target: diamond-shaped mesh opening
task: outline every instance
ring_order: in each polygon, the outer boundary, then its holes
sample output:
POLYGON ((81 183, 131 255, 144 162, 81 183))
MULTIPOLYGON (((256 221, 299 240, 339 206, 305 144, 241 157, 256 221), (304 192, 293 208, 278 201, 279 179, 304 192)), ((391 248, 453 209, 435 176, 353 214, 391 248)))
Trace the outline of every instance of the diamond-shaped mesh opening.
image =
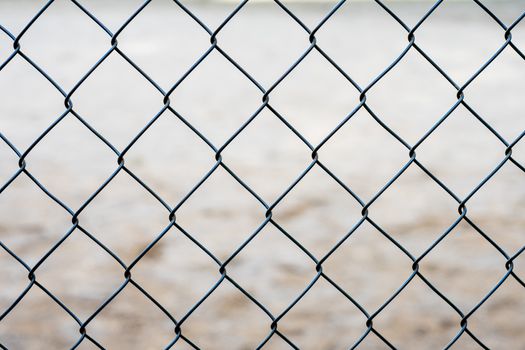
POLYGON ((125 159, 126 168, 143 181, 163 200, 172 205, 181 201, 215 164, 214 151, 170 111, 166 110, 132 146, 126 154, 125 159), (159 139, 164 140, 160 145, 159 139), (179 180, 174 181, 175 177, 179 180))
POLYGON ((412 165, 370 206, 370 217, 411 253, 417 256, 425 251, 458 217, 457 211, 458 203, 452 198, 436 183, 416 165, 412 165), (394 205, 398 210, 391 210, 394 205))
POLYGON ((225 258, 232 254, 238 246, 248 238, 259 226, 263 222, 264 209, 256 199, 252 196, 224 170, 218 168, 194 193, 180 208, 176 213, 180 225, 208 248, 211 252, 219 257, 225 258))
POLYGON ((105 53, 110 47, 107 43, 107 34, 102 30, 72 2, 60 0, 52 2, 46 10, 46 16, 40 16, 28 30, 21 41, 25 51, 40 67, 44 69, 60 84, 69 90, 76 84, 105 53))
POLYGON ((64 303, 74 314, 83 319, 91 315, 105 299, 109 297, 121 284, 123 280, 123 274, 121 266, 105 251, 82 232, 76 229, 39 267, 35 273, 39 282, 64 303), (85 252, 89 252, 89 259, 85 259, 85 252))
POLYGON ((0 326, 0 349, 209 349, 423 349, 518 349, 525 341, 521 330, 525 287, 523 226, 525 153, 522 108, 525 15, 521 1, 490 2, 474 1, 403 2, 293 1, 56 1, 43 2, 0 1, 0 326))
POLYGON ((91 194, 101 186, 117 167, 114 153, 105 143, 97 142, 98 138, 79 121, 69 114, 62 120, 32 149, 27 158, 28 168, 41 183, 52 191, 60 200, 74 208, 78 208, 88 199, 91 194), (63 187, 63 183, 70 184, 68 189, 63 187), (61 172, 53 172, 59 168, 61 172))
POLYGON ((338 285, 355 299, 361 305, 370 312, 380 307, 405 281, 412 274, 411 261, 401 251, 387 240, 368 223, 363 223, 326 261, 323 265, 325 273, 338 285), (367 250, 368 246, 374 246, 374 251, 367 250))
POLYGON ((79 114, 120 150, 129 144, 135 135, 160 111, 162 106, 162 95, 138 72, 121 57, 114 52, 96 69, 75 93, 74 102, 75 111, 79 114))
POLYGON ((171 229, 163 236, 131 270, 133 279, 141 286, 150 292, 155 298, 160 303, 177 319, 181 319, 215 284, 221 277, 218 265, 189 238, 177 229, 171 229), (164 272, 167 266, 173 273, 168 275, 164 272), (191 284, 191 288, 186 287, 191 284))
POLYGON ((304 59, 274 91, 271 95, 271 105, 302 134, 312 143, 317 144, 331 131, 336 127, 338 123, 352 111, 359 101, 359 93, 338 70, 334 67, 319 53, 314 51, 304 59), (332 91, 331 95, 327 96, 322 91, 332 91))
POLYGON ((493 134, 463 107, 459 106, 421 145, 417 152, 421 159, 421 163, 436 175, 445 184, 460 197, 465 197, 504 159, 505 147, 493 134), (445 162, 447 166, 438 168, 438 162, 445 162))
POLYGON ((129 263, 153 241, 169 222, 167 210, 149 193, 127 174, 120 172, 101 192, 81 214, 79 218, 82 222, 82 226, 124 261, 129 263), (131 206, 130 203, 141 203, 141 206, 131 206))
POLYGON ((365 201, 370 199, 409 161, 408 150, 380 126, 365 110, 361 109, 331 138, 327 142, 319 151, 322 162, 347 186, 365 201), (341 159, 348 159, 348 162, 341 162, 341 159))
POLYGON ((265 200, 270 203, 278 198, 311 163, 310 150, 278 118, 269 111, 265 110, 258 115, 230 144, 223 153, 225 163, 265 200), (281 153, 283 149, 287 149, 287 154, 281 153), (271 143, 266 142, 271 138, 271 143))
POLYGON ((253 241, 238 255, 232 261, 227 268, 230 276, 272 312, 277 314, 293 301, 298 294, 305 288, 316 275, 315 264, 299 247, 294 244, 280 231, 271 225, 263 229, 253 241))
POLYGON ((505 270, 501 267, 505 265, 505 258, 476 231, 463 221, 447 236, 420 262, 421 273, 464 312, 475 306, 498 282, 503 277, 505 270), (474 245, 476 249, 471 248, 474 245))
POLYGON ((308 250, 318 258, 322 258, 361 218, 361 208, 356 200, 349 194, 342 190, 338 183, 319 167, 314 167, 305 176, 279 204, 274 210, 274 218, 278 225, 308 250))
POLYGON ((387 76, 379 81, 369 94, 369 105, 385 123, 411 144, 417 142, 433 124, 443 116, 456 101, 456 91, 428 61, 412 49, 406 55, 392 70, 387 76), (406 129, 407 124, 412 126, 406 129))
POLYGON ((174 91, 171 97, 175 110, 195 126, 207 137, 218 145, 223 144, 236 131, 257 111, 261 104, 261 93, 248 79, 225 58, 213 50, 174 91), (230 108, 234 103, 237 108, 230 108))

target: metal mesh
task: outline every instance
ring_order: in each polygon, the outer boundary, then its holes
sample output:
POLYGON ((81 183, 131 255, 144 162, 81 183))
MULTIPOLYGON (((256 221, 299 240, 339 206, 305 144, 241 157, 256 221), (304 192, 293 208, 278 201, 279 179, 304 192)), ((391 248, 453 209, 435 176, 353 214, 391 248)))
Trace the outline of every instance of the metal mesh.
POLYGON ((12 40, 12 52, 0 66, 0 73, 18 55, 54 86, 64 99, 64 111, 25 149, 18 149, 4 134, 0 133, 1 140, 9 146, 18 159, 18 169, 0 188, 0 195, 19 177, 27 177, 38 186, 45 195, 58 204, 71 218, 71 227, 33 266, 29 265, 0 240, 0 246, 27 271, 29 281, 26 288, 6 310, 1 310, 0 322, 16 308, 32 288, 40 289, 78 324, 79 335, 73 349, 88 341, 98 348, 105 348, 90 333, 90 324, 125 288, 135 288, 173 322, 173 339, 165 348, 171 348, 181 342, 193 348, 198 348, 198 339, 189 339, 185 331, 185 323, 222 283, 230 283, 268 316, 268 335, 261 340, 257 348, 264 348, 272 337, 279 337, 292 348, 300 348, 279 327, 279 323, 320 280, 325 280, 364 315, 367 329, 348 348, 358 348, 367 337, 375 337, 391 349, 397 347, 374 326, 374 320, 409 285, 417 279, 423 282, 458 315, 457 332, 445 347, 450 348, 462 337, 471 337, 481 348, 489 348, 469 328, 469 320, 488 299, 509 279, 513 279, 525 288, 525 283, 514 271, 514 262, 525 249, 525 245, 516 251, 507 251, 470 219, 467 213, 468 203, 487 182, 507 163, 525 173, 525 167, 513 157, 513 149, 525 134, 524 130, 513 140, 505 139, 465 101, 465 89, 482 74, 505 49, 525 60, 525 55, 512 40, 512 31, 525 16, 525 11, 511 23, 505 23, 480 1, 472 1, 501 28, 501 46, 463 84, 459 84, 416 43, 417 31, 444 1, 438 1, 410 28, 388 5, 378 0, 374 1, 407 32, 407 45, 390 64, 366 86, 361 86, 323 50, 322 43, 317 42, 316 34, 346 2, 340 1, 313 27, 309 27, 281 1, 275 0, 275 4, 302 29, 310 44, 298 59, 276 80, 270 86, 264 86, 222 48, 218 35, 249 1, 242 1, 216 29, 212 29, 186 6, 177 0, 173 2, 209 36, 210 46, 168 90, 164 90, 119 47, 118 38, 151 1, 146 1, 114 32, 78 1, 71 0, 99 29, 107 34, 109 48, 78 81, 68 92, 55 79, 25 54, 21 41, 27 31, 47 10, 54 0, 46 3, 28 22, 17 36, 1 25, 1 31, 12 40), (163 106, 123 149, 118 149, 76 112, 73 102, 76 91, 110 55, 119 55, 162 95, 163 106), (76 209, 71 208, 51 192, 28 169, 28 157, 36 146, 58 125, 67 118, 75 118, 114 153, 118 164, 111 176, 76 209), (222 56, 252 84, 260 91, 261 104, 246 121, 222 144, 216 145, 175 109, 170 100, 173 93, 214 51, 222 56), (415 52, 427 61, 457 92, 457 100, 414 144, 409 143, 384 122, 367 103, 367 94, 397 65, 403 60, 409 51, 415 52), (193 135, 213 151, 215 163, 209 170, 178 203, 169 203, 125 165, 126 155, 146 132, 166 112, 183 122, 193 135), (317 52, 346 79, 347 83, 359 92, 359 101, 346 117, 317 144, 312 144, 272 104, 272 92, 313 52, 317 52), (223 154, 230 144, 265 110, 276 116, 311 152, 311 162, 274 202, 267 202, 231 168, 223 154), (177 212, 196 191, 220 168, 224 170, 259 202, 266 212, 259 225, 227 259, 221 260, 177 222, 177 212), (84 228, 79 216, 119 173, 126 173, 141 186, 166 209, 166 226, 131 263, 127 264, 114 252, 84 228), (457 203, 457 219, 419 255, 414 255, 369 216, 369 208, 411 166, 421 170, 457 203), (464 107, 506 148, 500 161, 466 196, 459 196, 421 163, 417 155, 418 149, 460 105, 464 107), (347 193, 361 206, 361 217, 324 256, 316 256, 280 225, 273 215, 275 209, 292 190, 314 168, 325 173, 337 182, 341 190, 347 193), (368 200, 359 197, 352 189, 352 184, 342 180, 325 164, 318 153, 358 111, 365 111, 407 150, 406 163, 368 200), (176 318, 151 294, 133 278, 133 269, 165 236, 172 227, 175 227, 217 263, 217 281, 182 317, 176 318), (363 223, 368 223, 412 262, 411 275, 376 310, 367 309, 323 270, 323 265, 363 223), (229 265, 266 226, 273 226, 299 250, 303 251, 311 260, 315 276, 304 290, 279 313, 272 313, 263 303, 240 285, 228 272, 229 265), (427 279, 420 269, 420 263, 461 223, 467 223, 504 258, 505 275, 471 309, 463 310, 427 279), (38 280, 38 271, 54 253, 74 233, 81 233, 90 239, 121 266, 124 278, 121 285, 89 317, 82 319, 38 280))

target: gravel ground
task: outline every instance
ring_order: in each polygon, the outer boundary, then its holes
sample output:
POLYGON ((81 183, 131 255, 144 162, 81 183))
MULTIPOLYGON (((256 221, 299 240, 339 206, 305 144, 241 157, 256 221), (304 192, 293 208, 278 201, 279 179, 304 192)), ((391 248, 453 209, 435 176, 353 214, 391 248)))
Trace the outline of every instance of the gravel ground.
MULTIPOLYGON (((74 110, 121 151, 162 106, 162 95, 114 52, 72 95, 74 110)), ((27 155, 27 170, 72 209, 77 210, 117 167, 116 155, 70 114, 27 155)), ((171 95, 171 105, 218 147, 260 106, 262 93, 218 53, 214 51, 171 95)), ((127 153, 124 164, 172 206, 179 202, 215 163, 214 152, 174 115, 166 111, 127 153)), ((117 45, 166 91, 209 46, 209 36, 170 1, 154 1, 120 34, 117 45)), ((409 144, 414 144, 456 102, 456 90, 413 49, 404 59, 366 94, 369 107, 409 144)), ((374 79, 407 45, 407 32, 375 3, 349 1, 316 34, 318 44, 362 87, 374 79)), ((218 35, 218 43, 263 86, 269 88, 309 45, 307 34, 274 3, 249 4, 218 35)), ((311 162, 311 151, 266 108, 222 153, 224 162, 266 201, 271 204, 311 162)), ((123 171, 79 214, 80 225, 129 265, 168 224, 168 211, 123 171)), ((458 203, 414 164, 369 208, 370 217, 413 255, 420 256, 458 217, 458 203)), ((270 95, 270 104, 313 144, 318 144, 359 102, 359 93, 314 50, 270 95)), ((223 261, 265 220, 265 208, 220 167, 176 212, 177 223, 223 261)), ((361 219, 361 206, 317 165, 273 210, 273 219, 319 260, 361 219)), ((68 1, 56 1, 21 39, 22 50, 43 68, 68 92, 110 46, 108 36, 68 1)), ((319 159, 366 203, 409 159, 409 151, 362 109, 319 150, 319 159)), ((505 146, 461 105, 417 150, 417 159, 462 199, 505 158, 505 146)), ((372 315, 412 274, 412 261, 374 227, 366 222, 323 265, 323 271, 372 315)), ((268 224, 227 267, 228 275, 277 316, 294 300, 316 275, 315 263, 276 228, 268 224)), ((420 272, 464 313, 469 312, 506 273, 504 257, 464 220, 420 262, 420 272)), ((220 278, 217 264, 179 230, 173 227, 132 269, 132 278, 179 320, 220 278)), ((416 42, 461 86, 504 42, 504 31, 472 2, 446 2, 416 31, 416 42)), ((57 297, 84 321, 124 282, 123 267, 78 229, 36 271, 37 281, 57 297)), ((72 218, 23 174, 0 194, 0 240, 32 267, 67 231, 72 218)), ((374 328, 400 349, 443 349, 459 330, 461 317, 417 277, 374 320, 374 328)), ((366 330, 366 317, 336 289, 322 279, 279 322, 278 329, 302 349, 346 349, 366 330)), ((203 349, 254 349, 269 332, 271 319, 226 280, 182 325, 182 333, 203 349)), ((44 78, 18 56, 0 72, 0 131, 23 151, 64 109, 63 98, 44 78)), ((174 337, 172 321, 130 284, 87 327, 87 333, 107 349, 163 349, 174 337)), ((465 91, 465 100, 510 143, 524 130, 525 63, 516 53, 507 48, 465 91)), ((467 202, 468 216, 510 256, 524 245, 525 173, 508 163, 467 202)), ((36 286, 0 324, 0 344, 10 349, 68 349, 79 339, 78 324, 36 286)), ((512 276, 468 319, 468 329, 491 349, 525 349, 525 289, 512 276)), ((28 284, 27 271, 3 250, 0 255, 0 310, 5 310, 28 284)), ((114 33, 141 1, 84 1, 85 5, 114 33)), ((41 5, 35 1, 0 1, 0 23, 17 34, 41 5)), ((212 28, 216 28, 235 5, 184 2, 212 28)), ((334 4, 286 2, 308 27, 313 28, 334 4)), ((408 25, 414 25, 432 4, 425 2, 387 2, 408 25)), ((524 1, 486 3, 508 25, 525 10, 524 1)), ((4 183, 18 169, 16 157, 3 143, 0 147, 0 183, 4 183)), ((525 22, 514 27, 512 40, 518 47, 525 48, 525 22)), ((371 333, 359 348, 382 349, 387 347, 371 333)), ((0 38, 0 61, 10 55, 12 42, 4 34, 0 38)), ((513 147, 513 158, 525 165, 525 141, 513 147)), ((466 334, 456 343, 455 349, 479 349, 466 334)), ((276 336, 267 345, 267 349, 286 349, 290 347, 276 336)), ((515 261, 514 273, 524 279, 522 256, 515 261)), ((85 340, 79 349, 96 349, 85 340)), ((190 348, 179 341, 174 349, 190 348)))

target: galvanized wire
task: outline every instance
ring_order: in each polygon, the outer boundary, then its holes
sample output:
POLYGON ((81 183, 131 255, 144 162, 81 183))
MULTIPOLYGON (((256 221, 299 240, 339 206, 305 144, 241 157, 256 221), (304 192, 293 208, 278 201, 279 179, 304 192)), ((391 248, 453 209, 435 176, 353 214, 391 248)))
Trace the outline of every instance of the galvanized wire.
MULTIPOLYGON (((501 28, 502 44, 463 84, 458 84, 416 43, 417 31, 444 0, 437 1, 411 28, 388 6, 380 0, 374 1, 407 32, 407 43, 395 59, 366 86, 361 86, 318 45, 316 34, 344 4, 344 0, 339 2, 311 29, 298 16, 279 0, 274 1, 304 32, 310 44, 288 69, 267 88, 260 83, 219 45, 218 35, 249 1, 243 0, 216 29, 209 28, 202 20, 180 1, 174 0, 175 4, 209 36, 210 44, 193 65, 166 91, 123 51, 119 48, 118 38, 128 26, 152 1, 146 1, 114 32, 77 0, 70 0, 108 36, 108 49, 68 92, 53 77, 24 53, 20 40, 37 19, 44 15, 54 0, 50 0, 38 11, 17 36, 0 24, 0 30, 12 40, 14 50, 0 66, 0 72, 17 56, 26 61, 64 97, 64 111, 25 149, 19 149, 0 132, 0 138, 18 158, 18 169, 0 188, 0 194, 20 176, 27 176, 48 197, 62 208, 71 218, 71 227, 32 267, 0 240, 0 246, 27 271, 28 285, 6 310, 0 310, 0 322, 15 309, 33 287, 40 289, 78 324, 79 338, 70 348, 74 349, 84 342, 89 342, 101 349, 105 348, 89 333, 89 324, 126 288, 136 288, 173 322, 173 338, 164 348, 169 349, 180 341, 198 350, 198 339, 189 339, 185 334, 185 323, 211 294, 223 283, 230 283, 268 316, 268 335, 258 344, 257 349, 263 348, 272 337, 279 337, 295 350, 299 348, 288 336, 278 329, 279 322, 311 289, 321 279, 326 281, 360 311, 366 318, 366 330, 348 348, 357 349, 366 337, 374 336, 391 349, 397 348, 374 325, 374 319, 415 279, 421 280, 458 315, 457 332, 444 348, 449 349, 463 336, 471 337, 481 348, 489 349, 468 327, 470 318, 508 278, 512 278, 525 288, 525 283, 514 271, 514 261, 525 251, 525 245, 513 253, 506 251, 467 216, 468 202, 507 162, 525 173, 525 166, 512 156, 513 149, 525 134, 525 129, 513 140, 507 140, 465 101, 465 89, 505 50, 511 50, 525 61, 525 55, 512 40, 512 31, 525 16, 525 12, 507 25, 479 0, 472 0, 501 28), (122 150, 117 148, 75 111, 73 102, 76 91, 110 55, 119 55, 150 84, 158 91, 163 106, 122 150), (112 174, 75 211, 49 190, 27 169, 27 158, 32 151, 64 118, 75 118, 115 154, 117 165, 112 174), (171 105, 170 96, 214 50, 223 57, 260 91, 261 101, 257 109, 222 145, 216 145, 171 105), (214 164, 207 172, 179 202, 171 205, 125 165, 126 154, 163 113, 170 113, 184 123, 193 133, 195 137, 205 143, 214 153, 214 164), (429 63, 457 91, 456 100, 442 116, 413 144, 406 141, 379 117, 367 103, 367 93, 397 65, 403 60, 409 51, 415 51, 429 63), (267 202, 227 165, 222 153, 264 110, 271 111, 311 152, 311 162, 274 202, 267 202), (353 86, 359 94, 359 102, 318 144, 311 144, 271 103, 271 94, 313 51, 317 52, 353 86), (84 227, 78 217, 120 172, 127 173, 166 209, 166 226, 129 265, 127 264, 84 227), (419 168, 456 202, 458 214, 454 222, 418 256, 414 255, 369 216, 369 207, 411 166, 419 168), (218 259, 208 248, 189 233, 177 220, 177 211, 219 168, 223 169, 251 195, 257 200, 265 212, 257 229, 225 260, 218 259), (335 245, 323 257, 317 257, 282 227, 273 217, 274 210, 290 192, 314 167, 320 169, 330 177, 361 206, 361 217, 335 245), (499 163, 464 197, 458 196, 417 159, 417 150, 461 104, 506 148, 499 163), (407 161, 370 200, 363 200, 320 159, 319 151, 360 110, 365 111, 385 130, 407 150, 407 161), (369 223, 386 239, 412 262, 412 269, 408 278, 376 310, 368 310, 332 279, 323 269, 323 265, 342 244, 365 222, 369 223), (180 319, 175 318, 161 303, 133 278, 133 269, 141 260, 166 234, 174 226, 217 264, 217 281, 180 319), (228 274, 228 266, 266 226, 273 226, 311 259, 315 275, 307 286, 278 314, 273 313, 259 300, 247 291, 228 274), (39 282, 37 277, 39 269, 46 261, 75 231, 81 232, 102 249, 122 267, 123 282, 88 318, 81 319, 62 301, 39 282), (462 222, 469 225, 505 259, 504 267, 506 272, 496 284, 469 310, 463 310, 426 278, 420 270, 421 262, 462 222)), ((5 345, 0 344, 0 348, 7 349, 5 345)))

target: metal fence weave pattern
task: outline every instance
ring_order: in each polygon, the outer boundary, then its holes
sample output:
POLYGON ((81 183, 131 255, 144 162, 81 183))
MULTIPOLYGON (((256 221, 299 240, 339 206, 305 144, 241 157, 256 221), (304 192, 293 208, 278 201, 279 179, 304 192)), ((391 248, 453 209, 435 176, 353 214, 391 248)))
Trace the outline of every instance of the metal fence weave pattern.
MULTIPOLYGON (((518 14, 512 23, 505 23, 481 0, 471 0, 501 28, 501 45, 464 83, 455 82, 443 67, 418 45, 418 30, 444 1, 436 1, 412 28, 408 25, 383 1, 375 0, 376 4, 406 31, 406 46, 388 66, 366 85, 360 85, 331 57, 323 49, 323 43, 315 38, 318 32, 344 4, 345 0, 339 1, 314 27, 309 27, 283 2, 274 0, 275 4, 303 30, 309 44, 291 66, 267 87, 257 80, 221 46, 220 33, 250 0, 244 0, 215 28, 211 28, 182 2, 174 0, 173 5, 181 9, 209 38, 209 47, 168 90, 163 89, 157 82, 119 47, 119 36, 153 0, 146 1, 113 32, 79 0, 69 0, 91 20, 93 25, 107 34, 107 51, 78 80, 70 90, 64 89, 49 72, 39 66, 24 50, 24 35, 46 12, 55 0, 50 0, 28 21, 23 30, 16 34, 0 24, 1 32, 12 40, 12 51, 0 65, 0 73, 18 56, 27 62, 63 96, 64 111, 25 149, 21 149, 0 131, 0 138, 18 158, 18 170, 4 183, 0 185, 0 201, 4 192, 18 177, 28 177, 51 200, 57 204, 71 217, 71 227, 34 265, 29 265, 1 240, 0 247, 27 271, 27 286, 6 310, 0 310, 0 323, 19 306, 31 289, 40 289, 65 313, 78 324, 78 339, 70 348, 75 349, 85 342, 102 349, 106 347, 90 333, 90 324, 125 288, 134 288, 173 322, 173 336, 171 342, 165 345, 165 349, 175 348, 176 343, 183 343, 191 348, 199 349, 199 339, 191 339, 185 331, 185 325, 199 307, 223 284, 231 284, 267 315, 268 323, 267 336, 259 341, 258 349, 264 349, 272 337, 279 337, 293 349, 300 348, 289 336, 279 328, 279 323, 320 280, 326 281, 364 315, 366 330, 348 348, 359 348, 367 337, 375 337, 387 347, 394 349, 403 344, 396 344, 374 327, 374 321, 405 288, 418 278, 425 284, 457 314, 457 331, 445 348, 450 349, 463 337, 469 337, 485 350, 489 348, 469 326, 469 320, 496 291, 509 280, 513 279, 525 289, 525 283, 514 271, 515 261, 525 250, 525 244, 518 251, 507 251, 493 239, 490 233, 481 229, 468 215, 469 202, 487 182, 505 166, 512 166, 525 174, 525 166, 513 157, 513 149, 524 137, 525 129, 514 139, 506 139, 465 100, 465 89, 484 72, 503 51, 509 51, 525 61, 525 55, 512 39, 512 30, 525 18, 525 12, 518 14), (123 149, 117 148, 75 110, 75 93, 111 54, 120 56, 153 87, 158 91, 159 109, 123 149), (67 118, 75 118, 113 153, 116 161, 114 172, 77 208, 72 208, 42 184, 37 176, 32 174, 28 166, 28 157, 36 146, 58 125, 67 118), (260 91, 260 105, 223 144, 214 144, 207 136, 180 113, 170 101, 172 94, 214 51, 222 56, 252 84, 260 91), (409 143, 391 128, 367 103, 367 95, 411 50, 427 61, 457 91, 455 103, 414 143, 409 143), (214 153, 214 164, 178 203, 169 203, 146 182, 126 166, 126 155, 159 118, 166 115, 180 120, 193 134, 195 138, 209 147, 214 153), (263 112, 268 110, 310 150, 311 162, 273 202, 267 202, 232 169, 223 153, 236 138, 263 112), (360 94, 355 106, 318 144, 312 144, 272 103, 272 93, 312 52, 317 52, 360 94), (457 203, 457 219, 431 243, 421 255, 415 255, 370 217, 370 207, 411 166, 421 170, 457 203), (166 226, 129 265, 84 227, 80 215, 119 173, 127 175, 142 187, 165 208, 166 226), (195 192, 212 177, 218 169, 223 169, 251 195, 256 199, 265 212, 257 229, 249 234, 241 245, 236 248, 227 259, 218 259, 206 245, 195 238, 177 219, 177 212, 195 192), (361 207, 361 217, 324 256, 316 256, 283 227, 273 215, 274 210, 291 191, 314 167, 322 171, 338 183, 340 190, 352 197, 361 207), (419 161, 418 149, 460 105, 466 108, 477 122, 489 131, 506 148, 499 163, 462 198, 419 161), (229 265, 266 226, 273 226, 311 260, 311 268, 316 277, 279 313, 273 313, 228 273, 229 265), (364 222, 371 225, 412 263, 412 271, 407 271, 408 277, 377 309, 367 309, 323 270, 323 265, 364 222), (347 183, 325 164, 319 152, 359 111, 365 111, 406 150, 406 163, 370 198, 361 198, 352 189, 352 183, 347 183), (216 283, 181 317, 175 318, 147 288, 133 279, 134 268, 168 233, 174 227, 217 264, 216 283), (88 318, 80 318, 39 280, 39 270, 61 245, 73 235, 84 234, 122 267, 122 284, 88 318), (420 263, 461 223, 468 224, 505 259, 499 282, 470 309, 462 309, 420 271, 420 263)), ((2 345, 0 340, 0 349, 9 349, 6 345, 2 345)))

